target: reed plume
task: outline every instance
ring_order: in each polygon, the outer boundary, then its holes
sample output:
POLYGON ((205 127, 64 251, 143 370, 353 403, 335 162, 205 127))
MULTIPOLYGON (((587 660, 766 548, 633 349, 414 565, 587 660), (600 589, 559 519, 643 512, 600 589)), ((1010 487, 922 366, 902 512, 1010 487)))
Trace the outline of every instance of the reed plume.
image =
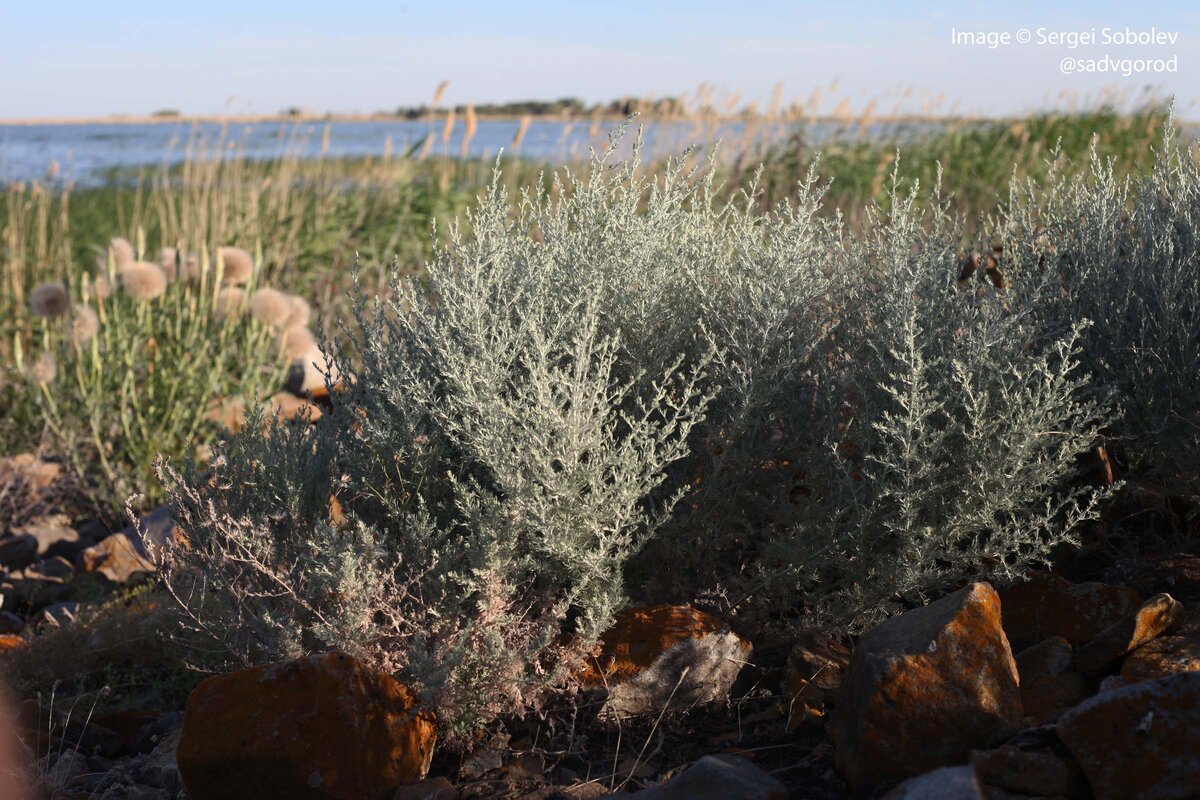
POLYGON ((251 316, 262 324, 275 328, 281 328, 285 326, 292 312, 292 306, 289 296, 278 290, 271 288, 262 288, 253 294, 250 299, 248 305, 251 316))
POLYGON ((53 319, 65 315, 70 307, 69 296, 64 286, 59 282, 41 284, 34 288, 29 297, 29 303, 32 313, 39 317, 53 319))
POLYGON ((223 262, 223 273, 222 282, 228 285, 237 286, 248 283, 252 276, 254 267, 253 259, 249 252, 242 248, 228 246, 219 248, 218 253, 223 262))
POLYGON ((167 279, 163 270, 156 264, 148 262, 133 262, 125 267, 119 274, 120 285, 123 291, 131 297, 139 301, 148 301, 160 297, 165 291, 167 284, 167 279))

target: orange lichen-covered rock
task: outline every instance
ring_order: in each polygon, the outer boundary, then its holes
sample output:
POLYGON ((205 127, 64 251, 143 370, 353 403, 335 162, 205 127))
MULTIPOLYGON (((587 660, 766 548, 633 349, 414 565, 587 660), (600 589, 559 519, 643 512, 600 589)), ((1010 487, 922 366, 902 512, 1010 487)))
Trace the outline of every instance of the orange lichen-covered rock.
POLYGON ((190 797, 196 800, 247 800, 274 797, 315 800, 365 800, 389 798, 400 785, 420 780, 428 770, 436 733, 430 717, 417 711, 412 694, 392 677, 370 669, 345 654, 325 654, 207 678, 189 696, 177 758, 179 770, 190 797))
POLYGON ((647 669, 660 655, 681 642, 729 629, 722 620, 688 606, 678 605, 655 605, 629 608, 617 615, 612 626, 603 634, 598 648, 588 660, 585 668, 579 676, 579 682, 583 688, 595 689, 618 684, 647 669))
POLYGON ((1183 620, 1184 610, 1183 605, 1167 594, 1159 594, 1143 603, 1135 612, 1107 628, 1075 652, 1075 663, 1078 670, 1087 674, 1098 674, 1123 656, 1173 628, 1183 620))
POLYGON ((869 792, 942 766, 963 763, 970 751, 998 743, 1016 731, 1022 717, 1017 668, 1001 625, 1000 600, 988 583, 976 583, 922 608, 915 609, 886 621, 863 636, 853 654, 831 718, 830 731, 835 744, 837 768, 855 792, 869 792))
POLYGON ((1028 721, 1040 724, 1054 720, 1063 712, 1087 698, 1090 693, 1087 679, 1081 672, 1067 671, 1054 675, 1040 675, 1023 682, 1020 689, 1023 711, 1028 721))
POLYGON ((629 609, 619 614, 614 624, 602 637, 599 646, 578 678, 580 685, 590 689, 607 688, 608 695, 600 712, 602 717, 623 718, 661 711, 665 706, 690 707, 712 702, 725 697, 752 651, 750 643, 733 633, 722 620, 687 606, 659 605, 629 609))
POLYGON ((7 634, 5 635, 0 635, 0 653, 15 649, 25 644, 25 639, 19 635, 7 634))
POLYGON ((1070 710, 1059 719, 1056 733, 1083 769, 1097 800, 1136 798, 1143 800, 1160 800, 1195 797, 1200 783, 1200 672, 1189 672, 1155 680, 1147 681, 1101 693, 1070 710))
POLYGON ((1135 650, 1124 660, 1120 673, 1123 677, 1138 680, 1152 679, 1189 671, 1200 671, 1200 634, 1195 631, 1171 635, 1161 636, 1135 650))
POLYGON ((1074 645, 1086 643, 1106 628, 1135 611, 1141 603, 1141 596, 1133 589, 1095 582, 1074 584, 1054 574, 1040 571, 1031 574, 1028 580, 1000 589, 998 593, 1002 602, 1004 630, 1011 643, 1032 644, 1051 636, 1061 636, 1074 645))

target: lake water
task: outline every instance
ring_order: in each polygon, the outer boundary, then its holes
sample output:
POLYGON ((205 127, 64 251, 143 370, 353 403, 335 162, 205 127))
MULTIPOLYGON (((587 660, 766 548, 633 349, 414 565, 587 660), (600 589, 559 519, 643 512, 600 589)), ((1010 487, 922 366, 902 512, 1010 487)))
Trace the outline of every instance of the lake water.
MULTIPOLYGON (((465 156, 490 160, 503 148, 506 154, 559 163, 586 158, 589 147, 603 148, 616 119, 594 124, 590 121, 533 120, 516 148, 513 142, 521 123, 517 120, 483 120, 463 151, 465 128, 461 118, 443 143, 443 122, 397 120, 310 122, 201 123, 179 122, 108 124, 0 125, 0 183, 45 179, 49 165, 56 164, 57 180, 85 186, 106 182, 114 169, 148 167, 184 160, 190 142, 208 142, 208 152, 237 153, 253 159, 271 159, 286 153, 303 156, 363 157, 407 153, 420 154, 430 139, 423 157, 465 156)), ((702 125, 689 122, 656 122, 645 127, 646 156, 657 157, 678 153, 691 144, 709 145, 721 139, 725 156, 732 157, 738 150, 781 140, 792 132, 788 124, 725 122, 702 125)), ((840 127, 830 123, 808 124, 806 136, 817 142, 837 133, 840 127)), ((881 135, 892 126, 875 125, 867 135, 881 135)))

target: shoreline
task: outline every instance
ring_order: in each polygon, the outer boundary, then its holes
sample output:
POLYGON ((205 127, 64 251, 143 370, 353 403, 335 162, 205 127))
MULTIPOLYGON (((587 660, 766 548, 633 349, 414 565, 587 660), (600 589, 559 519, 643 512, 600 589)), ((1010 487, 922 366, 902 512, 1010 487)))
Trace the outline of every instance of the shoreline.
MULTIPOLYGON (((155 115, 124 115, 77 117, 39 117, 0 119, 0 127, 120 125, 219 124, 230 125, 276 123, 308 124, 321 123, 361 123, 365 122, 396 123, 401 122, 445 124, 445 113, 440 111, 437 116, 416 118, 378 114, 287 115, 255 114, 231 115, 210 114, 169 116, 155 115)), ((732 123, 768 124, 813 123, 856 124, 862 121, 862 115, 835 116, 829 115, 791 119, 783 117, 769 118, 764 117, 718 116, 703 118, 681 115, 652 115, 646 113, 638 118, 649 123, 727 124, 732 123)), ((998 116, 994 117, 953 115, 872 115, 869 121, 873 123, 896 124, 928 123, 937 124, 966 123, 1006 123, 1017 122, 1036 114, 1032 112, 1024 116, 998 116)), ((596 118, 589 115, 480 115, 478 121, 519 123, 527 117, 531 122, 590 123, 596 118)), ((607 114, 597 117, 601 123, 618 123, 626 121, 624 116, 607 114)), ((1200 121, 1177 119, 1176 125, 1192 127, 1200 121)), ((1066 116, 1081 112, 1066 111, 1051 113, 1066 116)))

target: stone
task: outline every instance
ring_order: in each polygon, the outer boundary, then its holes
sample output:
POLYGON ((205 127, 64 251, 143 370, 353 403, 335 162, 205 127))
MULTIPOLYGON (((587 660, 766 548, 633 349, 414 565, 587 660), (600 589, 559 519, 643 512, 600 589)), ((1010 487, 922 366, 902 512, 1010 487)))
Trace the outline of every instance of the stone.
POLYGON ((69 788, 73 782, 89 772, 90 768, 86 755, 72 749, 66 749, 59 753, 46 773, 45 780, 47 784, 60 790, 69 788))
POLYGON ((733 633, 722 620, 687 606, 660 605, 627 609, 617 616, 613 626, 606 632, 578 680, 587 689, 607 688, 608 694, 600 713, 603 718, 616 719, 661 712, 668 703, 676 707, 692 707, 724 699, 753 650, 750 643, 733 633))
POLYGON ((1074 798, 1085 798, 1088 793, 1088 784, 1079 766, 1071 760, 1044 750, 1026 751, 1010 744, 994 750, 972 752, 970 763, 979 777, 985 784, 1014 792, 1036 795, 1056 795, 1074 798))
POLYGON ((891 618, 865 634, 855 648, 828 727, 834 741, 836 767, 855 792, 870 792, 939 767, 963 763, 970 751, 999 744, 1017 730, 1022 718, 1017 668, 1001 624, 1001 601, 989 583, 974 583, 929 605, 891 618))
POLYGON ((440 777, 426 779, 415 783, 399 787, 390 800, 459 800, 461 794, 446 777, 440 777))
MULTIPOLYGON (((0 611, 0 635, 18 634, 24 630, 25 622, 19 615, 9 611, 0 611)), ((2 601, 2 596, 0 596, 0 601, 2 601)))
POLYGON ((1022 687, 1035 678, 1059 675, 1067 670, 1071 665, 1073 650, 1069 641, 1062 636, 1052 636, 1018 653, 1015 657, 1022 687))
POLYGON ((1061 636, 1074 645, 1085 644, 1106 628, 1135 611, 1141 603, 1141 596, 1133 589, 1095 582, 1074 584, 1052 573, 1037 571, 1030 575, 1029 580, 1002 588, 999 592, 1004 611, 1004 631, 1012 643, 1032 644, 1052 636, 1061 636))
POLYGON ((1190 632, 1161 636, 1143 645, 1128 655, 1121 667, 1120 676, 1135 680, 1144 680, 1158 678, 1187 671, 1200 671, 1200 633, 1190 632))
POLYGON ((73 561, 77 553, 92 543, 81 538, 80 534, 69 524, 69 519, 61 514, 48 517, 43 517, 13 528, 13 533, 22 536, 32 536, 37 544, 36 558, 51 558, 57 556, 73 561))
POLYGON ((432 757, 436 730, 430 717, 417 709, 413 694, 390 676, 371 669, 345 654, 324 654, 206 678, 188 698, 177 758, 180 773, 191 800, 255 800, 266 797, 286 797, 298 800, 388 800, 399 786, 423 779, 432 757))
POLYGON ((82 605, 79 601, 65 601, 51 604, 42 609, 41 613, 42 621, 55 626, 60 626, 75 622, 78 618, 82 605))
POLYGON ((777 780, 746 759, 734 755, 722 754, 705 756, 665 783, 633 793, 630 797, 640 800, 785 800, 788 796, 786 788, 777 780))
POLYGON ((177 753, 182 731, 177 730, 165 736, 143 761, 137 774, 138 783, 166 791, 171 797, 175 796, 183 785, 177 761, 177 753))
POLYGON ((807 635, 797 641, 790 652, 784 674, 783 688, 788 701, 788 730, 793 730, 806 721, 819 722, 823 719, 825 707, 837 693, 850 658, 850 649, 839 642, 807 635))
POLYGON ((81 572, 98 574, 115 583, 127 583, 139 575, 153 573, 155 565, 139 550, 143 549, 124 531, 112 535, 80 553, 78 564, 81 572))
POLYGON ((1200 672, 1187 672, 1163 678, 1141 682, 1096 695, 1064 714, 1058 722, 1058 735, 1082 768, 1097 800, 1137 797, 1141 800, 1170 800, 1176 798, 1194 798, 1200 783, 1200 672))
POLYGON ((1092 640, 1078 649, 1075 654, 1076 669, 1086 674, 1093 675, 1101 673, 1123 656, 1171 629, 1183 620, 1184 606, 1167 594, 1159 594, 1149 599, 1132 614, 1120 620, 1103 631, 1092 640))
POLYGON ((885 800, 988 800, 984 788, 972 767, 968 766, 951 766, 937 769, 906 781, 885 795, 885 800))
POLYGON ((28 534, 15 534, 0 538, 0 565, 10 570, 23 568, 33 563, 37 559, 38 543, 36 538, 28 534))
POLYGON ((1058 714, 1082 701, 1089 695, 1088 680, 1081 672, 1069 671, 1054 675, 1046 675, 1034 677, 1027 683, 1023 682, 1020 688, 1023 711, 1027 719, 1045 722, 1057 718, 1058 714))

